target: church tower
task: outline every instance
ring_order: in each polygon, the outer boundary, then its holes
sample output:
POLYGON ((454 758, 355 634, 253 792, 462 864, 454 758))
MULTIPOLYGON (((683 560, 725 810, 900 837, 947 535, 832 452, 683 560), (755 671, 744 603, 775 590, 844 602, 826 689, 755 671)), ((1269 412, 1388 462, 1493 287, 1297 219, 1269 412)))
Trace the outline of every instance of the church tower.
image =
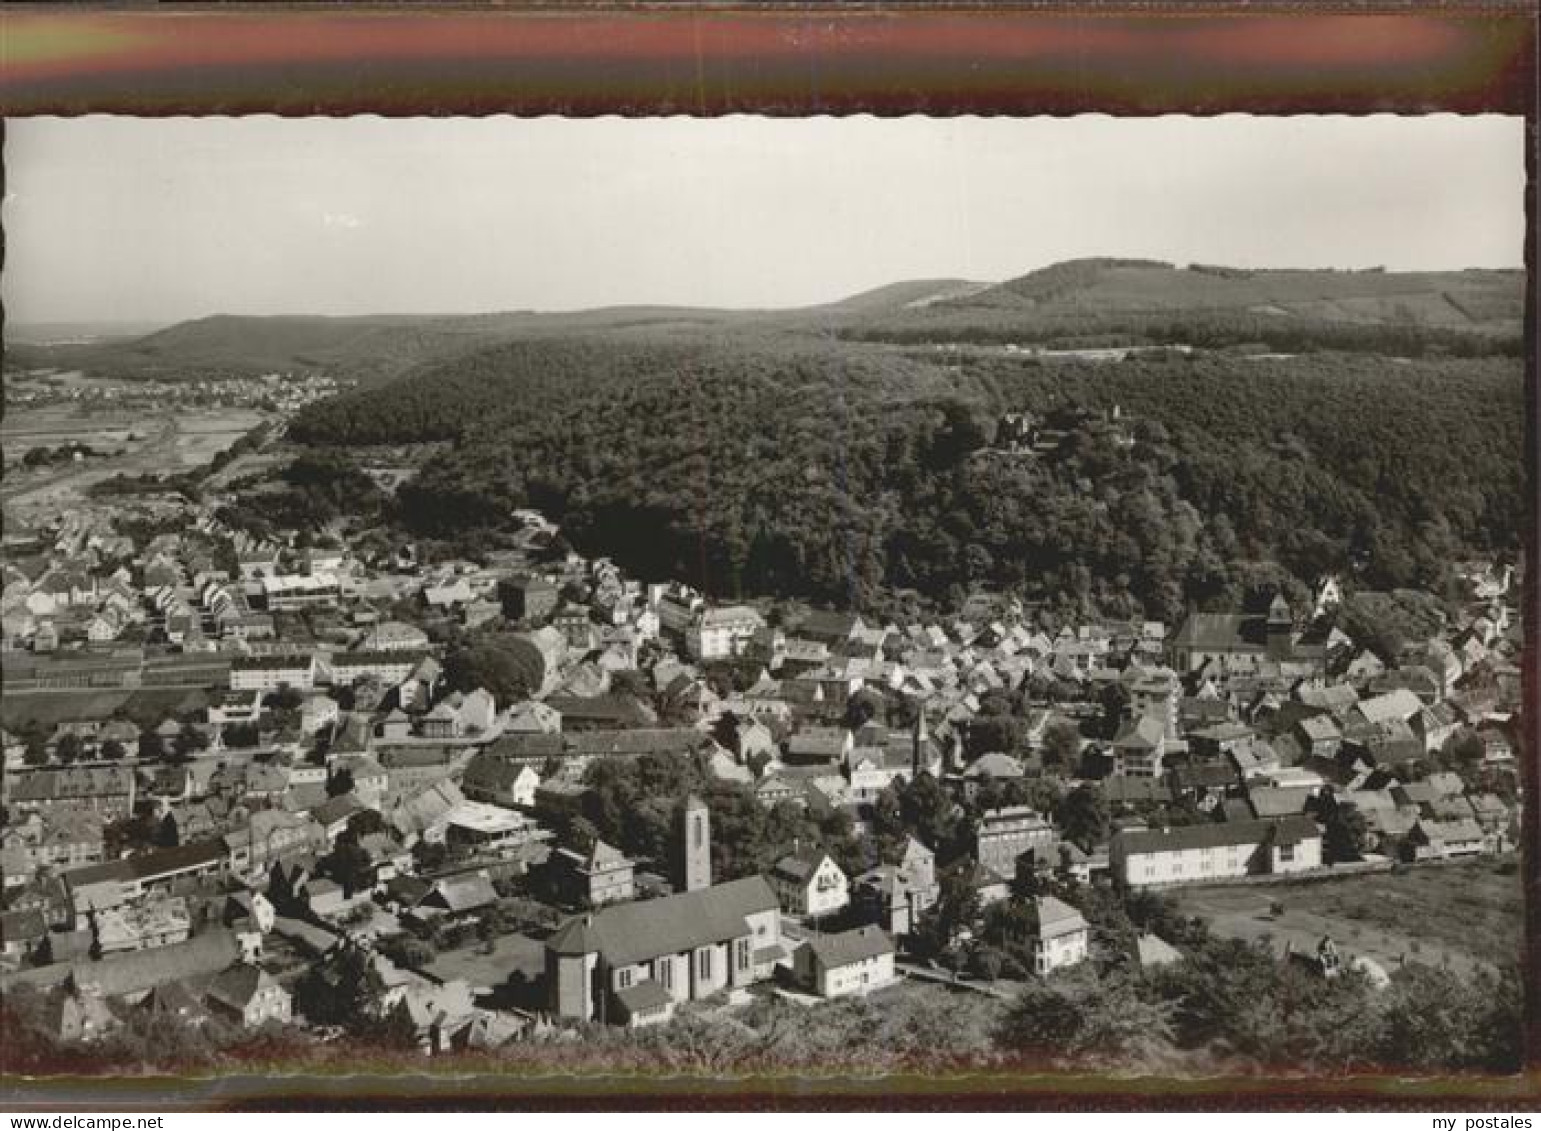
POLYGON ((710 887, 712 883, 710 844, 710 820, 707 805, 698 797, 692 794, 686 801, 683 815, 682 860, 680 887, 682 891, 694 891, 710 887))
POLYGON ((912 764, 911 771, 913 781, 922 771, 930 768, 930 737, 925 706, 922 702, 918 707, 912 730, 912 764))
POLYGON ((1268 658, 1276 660, 1288 660, 1293 652, 1293 619, 1290 607, 1283 594, 1279 592, 1272 600, 1266 621, 1266 645, 1268 658))

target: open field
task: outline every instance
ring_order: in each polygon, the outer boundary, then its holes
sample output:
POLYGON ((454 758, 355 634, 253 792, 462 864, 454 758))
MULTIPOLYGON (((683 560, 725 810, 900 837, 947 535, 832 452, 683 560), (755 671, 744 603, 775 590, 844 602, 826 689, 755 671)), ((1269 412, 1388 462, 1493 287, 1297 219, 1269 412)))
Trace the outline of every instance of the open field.
POLYGON ((1497 968, 1519 962, 1522 943, 1522 890, 1518 870, 1502 875, 1493 859, 1479 859, 1448 864, 1424 865, 1399 873, 1377 873, 1292 884, 1191 888, 1172 893, 1185 914, 1204 916, 1218 935, 1249 940, 1265 939, 1282 953, 1287 944, 1312 954, 1323 935, 1331 935, 1342 951, 1372 958, 1391 972, 1405 958, 1470 972, 1478 965, 1497 968), (1276 919, 1268 910, 1275 900, 1285 909, 1276 919))
POLYGON ((268 416, 250 409, 227 408, 150 413, 130 411, 80 413, 74 405, 8 411, 0 437, 8 459, 15 459, 34 446, 56 446, 73 440, 121 455, 27 473, 13 471, 7 475, 7 487, 0 495, 8 508, 25 504, 44 508, 65 507, 91 485, 119 474, 161 474, 181 471, 206 464, 268 416))
POLYGON ((508 934, 497 939, 495 947, 489 954, 480 942, 440 953, 424 970, 440 980, 463 979, 474 987, 496 988, 506 983, 515 971, 522 971, 531 982, 542 975, 544 970, 544 943, 521 934, 508 934))

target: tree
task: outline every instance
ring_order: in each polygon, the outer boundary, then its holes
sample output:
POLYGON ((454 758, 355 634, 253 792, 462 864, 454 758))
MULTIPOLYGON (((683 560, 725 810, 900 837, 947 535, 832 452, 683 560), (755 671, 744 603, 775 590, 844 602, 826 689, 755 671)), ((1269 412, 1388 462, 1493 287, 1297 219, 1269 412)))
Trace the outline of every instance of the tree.
POLYGON ((1468 726, 1462 726, 1447 738, 1440 751, 1441 759, 1444 765, 1457 770, 1470 770, 1481 764, 1486 755, 1485 742, 1476 730, 1468 726))
POLYGON ((867 688, 862 688, 851 695, 847 701, 844 723, 849 730, 858 730, 876 718, 882 719, 885 707, 885 701, 881 695, 867 688))
POLYGON ((297 984, 294 999, 313 1023, 325 1025, 339 1025, 354 1031, 369 1024, 381 986, 367 951, 355 945, 346 944, 323 963, 312 965, 297 984))
POLYGON ((956 864, 941 871, 938 877, 938 900, 920 916, 911 942, 918 953, 932 957, 940 956, 949 951, 961 931, 978 917, 980 907, 979 894, 973 883, 975 864, 971 859, 965 858, 956 864))
POLYGON ((158 823, 152 837, 152 841, 156 847, 165 848, 177 847, 180 843, 179 827, 175 817, 171 812, 167 812, 163 819, 158 823))
POLYGON ((1355 805, 1336 805, 1324 824, 1324 851, 1330 863, 1351 862, 1362 860, 1369 841, 1369 828, 1365 816, 1355 805))
POLYGON ((1055 819, 1065 837, 1089 852, 1105 840, 1109 830, 1109 816, 1106 803, 1100 791, 1093 786, 1081 785, 1064 795, 1056 812, 1055 819))
POLYGON ((37 767, 46 765, 49 760, 49 753, 46 743, 41 737, 33 736, 27 739, 22 757, 26 766, 37 767))
POLYGON ((524 699, 540 689, 545 677, 545 661, 540 651, 526 639, 511 633, 491 633, 474 640, 469 644, 453 648, 447 653, 444 664, 445 685, 452 690, 471 691, 482 687, 502 703, 524 699))
POLYGON ((209 738, 204 732, 189 722, 182 725, 172 744, 173 761, 182 762, 189 761, 195 754, 209 747, 209 738))
POLYGON ((342 767, 328 775, 325 786, 328 797, 336 797, 351 793, 355 790, 355 781, 351 770, 346 767, 342 767))
POLYGON ((224 729, 222 739, 225 746, 232 749, 247 749, 257 746, 260 742, 260 732, 258 726, 253 723, 240 723, 230 725, 224 729))
POLYGON ((375 870, 373 861, 369 853, 359 842, 358 833, 346 828, 338 837, 331 853, 322 859, 319 866, 343 887, 345 897, 350 897, 356 892, 372 887, 375 880, 375 870))
POLYGON ((99 752, 100 757, 109 761, 120 761, 125 757, 127 752, 123 743, 115 739, 109 739, 100 747, 99 752))
POLYGON ((69 765, 78 760, 84 754, 84 745, 80 737, 72 732, 67 732, 59 737, 55 744, 55 758, 60 764, 69 765))
POLYGON ((1058 718, 1046 725, 1043 735, 1043 758, 1046 764, 1058 765, 1073 770, 1076 765, 1080 749, 1080 733, 1078 725, 1073 720, 1058 718))
POLYGON ((167 749, 165 743, 161 736, 153 730, 145 730, 140 733, 137 745, 137 756, 140 762, 159 762, 165 760, 167 749))
POLYGON ((712 725, 711 732, 713 739, 736 757, 741 753, 740 728, 739 721, 733 711, 724 711, 712 725))
POLYGON ((939 863, 946 864, 958 858, 966 849, 967 834, 963 824, 963 813, 946 789, 928 772, 923 771, 912 780, 902 784, 899 789, 899 802, 904 828, 935 853, 939 863))
POLYGON ((1084 964, 1044 982, 1030 982, 1002 1025, 1001 1043, 1009 1048, 1038 1054, 1063 1063, 1094 1062, 1137 1063, 1170 1046, 1173 1032, 1171 1007, 1142 995, 1133 979, 1120 973, 1101 980, 1084 964))

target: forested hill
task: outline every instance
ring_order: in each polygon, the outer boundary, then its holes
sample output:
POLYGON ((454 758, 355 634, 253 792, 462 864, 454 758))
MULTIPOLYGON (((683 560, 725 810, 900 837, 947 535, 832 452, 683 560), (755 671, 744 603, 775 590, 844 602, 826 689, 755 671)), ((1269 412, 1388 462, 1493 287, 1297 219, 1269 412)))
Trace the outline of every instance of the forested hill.
POLYGON ((1422 353, 1432 347, 1463 353, 1522 353, 1525 292, 1524 272, 1499 270, 1403 273, 1317 270, 1253 270, 1195 264, 1183 267, 1151 260, 1089 259, 1063 262, 1000 284, 915 307, 873 312, 843 328, 851 336, 894 341, 1008 341, 1076 345, 1145 343, 1219 346, 1258 341, 1278 350, 1329 348, 1386 353, 1422 353))
POLYGON ((1142 260, 1091 259, 1063 262, 997 285, 948 279, 901 281, 824 305, 781 311, 730 310, 634 306, 568 313, 516 312, 460 316, 416 315, 335 318, 218 316, 187 322, 138 338, 54 346, 8 344, 8 366, 73 368, 108 377, 185 379, 272 372, 314 372, 366 384, 382 383, 413 369, 509 341, 581 333, 630 333, 640 328, 658 335, 712 331, 816 330, 856 339, 905 343, 1008 342, 1067 346, 1142 343, 1222 347, 1254 342, 1287 352, 1321 348, 1415 355, 1436 351, 1472 354, 1523 353, 1524 276, 1516 270, 1401 274, 1372 271, 1256 271, 1197 265, 1184 268, 1142 260))
POLYGON ((531 340, 492 348, 306 409, 293 425, 294 438, 326 446, 439 439, 453 443, 402 491, 401 520, 418 534, 451 538, 500 527, 512 507, 531 503, 559 519, 581 549, 611 555, 643 577, 689 579, 721 595, 781 593, 869 608, 908 588, 943 602, 978 584, 1018 589, 1030 597, 1173 617, 1189 604, 1228 605, 1277 562, 1301 581, 1360 562, 1366 585, 1440 584, 1450 561, 1466 548, 1515 546, 1524 522, 1522 365, 1514 358, 1387 358, 1329 352, 1281 360, 1215 353, 1134 357, 1114 364, 1059 362, 982 350, 961 356, 781 335, 703 334, 664 341, 647 336, 531 340), (1030 410, 1059 441, 1037 457, 1001 451, 997 429, 1006 410, 1030 410))

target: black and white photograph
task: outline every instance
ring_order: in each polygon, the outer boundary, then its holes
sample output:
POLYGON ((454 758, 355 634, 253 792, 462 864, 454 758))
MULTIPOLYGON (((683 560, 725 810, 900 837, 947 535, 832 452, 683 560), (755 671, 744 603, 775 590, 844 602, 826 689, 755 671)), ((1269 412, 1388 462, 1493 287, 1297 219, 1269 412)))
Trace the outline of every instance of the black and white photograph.
POLYGON ((1526 467, 1526 125, 1517 115, 1431 113, 1185 117, 21 117, 6 122, 4 149, 3 783, 0 1042, 7 1077, 200 1077, 266 1072, 859 1078, 1090 1074, 1113 1078, 1510 1077, 1524 1067, 1522 622, 1531 492, 1526 467))

